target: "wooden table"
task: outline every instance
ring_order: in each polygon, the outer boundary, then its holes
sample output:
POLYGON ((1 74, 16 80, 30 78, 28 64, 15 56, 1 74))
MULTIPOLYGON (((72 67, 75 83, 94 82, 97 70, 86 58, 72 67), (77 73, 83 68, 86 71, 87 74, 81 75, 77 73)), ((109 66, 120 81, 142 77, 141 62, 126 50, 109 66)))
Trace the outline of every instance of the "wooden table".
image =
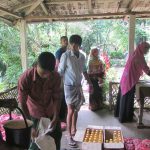
POLYGON ((9 145, 4 141, 0 141, 0 150, 24 150, 24 149, 13 146, 9 145))
POLYGON ((143 124, 142 119, 143 121, 143 116, 144 102, 146 97, 150 97, 150 83, 144 82, 139 82, 136 86, 136 96, 137 100, 139 103, 139 108, 138 115, 139 113, 138 118, 138 126, 136 127, 141 128, 150 128, 150 126, 147 126, 143 124))

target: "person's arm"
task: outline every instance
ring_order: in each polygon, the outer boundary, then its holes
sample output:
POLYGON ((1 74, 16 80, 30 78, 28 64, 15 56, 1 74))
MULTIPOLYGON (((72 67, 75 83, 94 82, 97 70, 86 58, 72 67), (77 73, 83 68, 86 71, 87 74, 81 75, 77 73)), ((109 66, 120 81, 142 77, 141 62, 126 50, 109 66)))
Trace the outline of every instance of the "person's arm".
POLYGON ((100 60, 99 71, 98 77, 103 78, 105 75, 105 66, 103 62, 101 61, 100 60))
POLYGON ((59 116, 60 109, 61 103, 60 94, 61 90, 60 89, 61 82, 61 78, 58 73, 55 80, 56 80, 54 87, 53 94, 52 99, 53 97, 53 106, 54 112, 53 119, 52 119, 50 128, 55 129, 55 127, 57 123, 59 116))
POLYGON ((150 76, 150 69, 147 64, 144 58, 142 64, 141 62, 143 70, 148 76, 150 76))
POLYGON ((55 69, 57 72, 59 64, 60 60, 59 62, 60 58, 60 54, 58 49, 55 54, 56 62, 55 69))
POLYGON ((24 113, 26 118, 29 119, 30 119, 30 115, 27 105, 27 100, 29 91, 28 88, 29 90, 28 83, 27 79, 28 79, 24 73, 20 78, 18 82, 18 98, 21 108, 22 109, 24 113))
POLYGON ((84 71, 83 74, 86 81, 87 79, 88 84, 91 85, 92 83, 90 79, 88 73, 87 75, 87 71, 84 71))
POLYGON ((58 58, 57 60, 56 58, 56 63, 55 68, 56 72, 58 70, 59 62, 58 58))
POLYGON ((61 77, 62 76, 64 75, 67 64, 66 65, 67 60, 67 57, 65 53, 63 54, 62 55, 59 63, 58 70, 59 73, 61 77))

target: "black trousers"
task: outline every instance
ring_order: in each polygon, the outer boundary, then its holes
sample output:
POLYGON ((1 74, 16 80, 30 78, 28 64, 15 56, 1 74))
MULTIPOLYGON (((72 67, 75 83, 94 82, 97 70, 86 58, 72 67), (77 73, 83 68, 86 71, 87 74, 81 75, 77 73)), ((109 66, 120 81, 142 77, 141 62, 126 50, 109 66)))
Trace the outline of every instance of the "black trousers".
POLYGON ((96 79, 90 78, 91 81, 93 86, 94 92, 91 94, 89 94, 89 105, 90 109, 94 111, 95 110, 99 109, 102 105, 103 101, 103 91, 102 87, 100 87, 98 83, 98 79, 96 79))
POLYGON ((121 89, 119 86, 119 91, 117 96, 117 100, 115 108, 114 115, 115 117, 119 117, 119 121, 122 123, 127 122, 131 122, 133 120, 134 110, 134 101, 135 85, 131 90, 124 95, 121 94, 121 89))
POLYGON ((67 105, 65 99, 64 90, 62 91, 61 100, 61 104, 60 111, 59 115, 60 121, 65 121, 66 123, 67 109, 67 105))

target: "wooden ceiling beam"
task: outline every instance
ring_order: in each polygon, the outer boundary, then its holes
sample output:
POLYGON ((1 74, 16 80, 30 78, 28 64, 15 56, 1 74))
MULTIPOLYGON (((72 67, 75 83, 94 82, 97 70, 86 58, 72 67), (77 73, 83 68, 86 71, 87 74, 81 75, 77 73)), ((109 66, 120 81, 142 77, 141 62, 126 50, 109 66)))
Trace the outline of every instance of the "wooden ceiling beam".
POLYGON ((10 26, 13 26, 13 22, 5 18, 0 16, 0 20, 1 20, 10 26))
POLYGON ((96 18, 109 16, 112 17, 112 16, 116 17, 129 15, 133 14, 134 15, 141 15, 139 14, 143 15, 141 14, 145 15, 143 14, 148 15, 150 15, 150 11, 145 11, 147 12, 136 12, 132 13, 134 12, 130 13, 126 12, 127 13, 110 13, 92 14, 88 15, 90 14, 82 15, 71 15, 55 16, 27 16, 24 18, 28 21, 29 20, 41 20, 39 19, 43 20, 41 19, 45 20, 60 19, 64 20, 67 19, 71 19, 75 18, 73 19, 80 18, 96 18))
MULTIPOLYGON (((24 9, 28 7, 32 6, 33 2, 34 1, 31 1, 29 2, 17 5, 16 7, 15 5, 14 12, 20 11, 18 10, 24 9)), ((63 1, 57 1, 45 2, 45 5, 54 4, 66 3, 71 2, 77 2, 82 1, 80 2, 88 1, 86 0, 72 0, 74 1, 70 0, 65 0, 63 1)))
POLYGON ((6 14, 14 17, 18 19, 22 18, 20 16, 13 13, 1 7, 0 6, 0 11, 4 13, 5 16, 6 14))
POLYGON ((89 13, 93 13, 92 4, 92 0, 88 0, 88 9, 89 13))
POLYGON ((116 12, 118 12, 121 5, 123 1, 124 0, 120 0, 117 4, 116 12))
POLYGON ((42 8, 46 15, 50 14, 49 13, 44 3, 43 2, 40 4, 42 8))
POLYGON ((34 1, 30 7, 26 12, 25 14, 28 15, 34 11, 34 9, 35 9, 45 0, 36 0, 38 1, 34 1))
POLYGON ((32 1, 25 3, 17 5, 18 6, 15 6, 13 10, 15 11, 13 12, 18 12, 18 11, 26 8, 31 6, 33 3, 33 1, 32 1))
POLYGON ((127 6, 127 12, 132 12, 132 10, 135 6, 136 4, 137 6, 138 1, 136 0, 130 0, 130 1, 127 6))
POLYGON ((79 2, 87 2, 87 0, 65 0, 61 1, 56 1, 46 2, 45 4, 51 5, 49 4, 54 4, 67 3, 72 2, 70 3, 79 2))
POLYGON ((117 14, 119 13, 105 13, 103 14, 96 14, 88 15, 90 14, 82 15, 70 15, 66 16, 68 15, 58 16, 40 16, 42 17, 36 16, 26 16, 25 19, 28 20, 33 20, 31 19, 36 20, 41 19, 45 20, 43 19, 50 19, 48 20, 55 19, 62 19, 66 20, 64 19, 77 18, 90 18, 95 17, 99 18, 97 17, 108 16, 123 16, 128 14, 126 13, 127 14, 121 13, 117 14))
MULTIPOLYGON (((137 3, 137 0, 130 0, 127 6, 127 8, 126 12, 128 13, 132 12, 133 6, 134 8, 135 3, 137 3)), ((126 16, 125 15, 124 20, 128 20, 128 18, 130 17, 126 16)))

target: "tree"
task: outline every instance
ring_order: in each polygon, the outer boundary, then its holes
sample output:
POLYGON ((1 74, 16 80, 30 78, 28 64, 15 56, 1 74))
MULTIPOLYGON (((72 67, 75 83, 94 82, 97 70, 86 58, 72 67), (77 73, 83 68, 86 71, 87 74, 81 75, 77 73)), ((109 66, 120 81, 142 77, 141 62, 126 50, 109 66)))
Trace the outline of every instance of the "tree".
MULTIPOLYGON (((29 24, 27 30, 27 45, 29 68, 37 58, 38 55, 43 51, 49 51, 53 53, 60 47, 60 37, 66 35, 66 33, 69 38, 73 34, 78 34, 82 36, 83 41, 82 46, 86 53, 88 54, 92 46, 96 46, 100 47, 104 51, 105 51, 109 54, 115 50, 118 54, 123 53, 128 51, 128 23, 118 19, 119 20, 94 20, 78 22, 59 22, 47 23, 29 24)), ((18 78, 22 71, 21 67, 20 48, 20 42, 19 31, 14 27, 10 27, 4 23, 0 22, 0 54, 1 52, 0 59, 0 74, 3 78, 3 82, 8 86, 11 84, 17 84, 18 78)), ((137 44, 142 38, 142 40, 146 37, 148 41, 150 38, 150 20, 136 19, 136 34, 135 39, 137 44)))

